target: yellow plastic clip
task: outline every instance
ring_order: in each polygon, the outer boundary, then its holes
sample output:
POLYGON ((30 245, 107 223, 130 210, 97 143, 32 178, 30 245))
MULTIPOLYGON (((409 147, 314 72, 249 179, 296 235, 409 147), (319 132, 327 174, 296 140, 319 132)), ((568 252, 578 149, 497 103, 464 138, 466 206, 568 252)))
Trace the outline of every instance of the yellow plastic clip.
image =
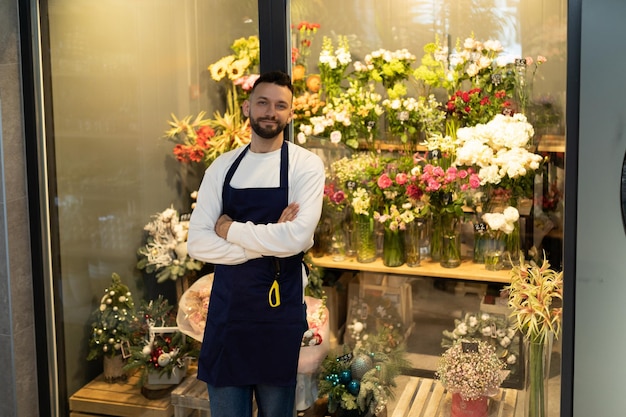
POLYGON ((278 307, 280 304, 280 294, 279 285, 276 279, 274 281, 269 291, 268 298, 269 305, 272 307, 278 307))

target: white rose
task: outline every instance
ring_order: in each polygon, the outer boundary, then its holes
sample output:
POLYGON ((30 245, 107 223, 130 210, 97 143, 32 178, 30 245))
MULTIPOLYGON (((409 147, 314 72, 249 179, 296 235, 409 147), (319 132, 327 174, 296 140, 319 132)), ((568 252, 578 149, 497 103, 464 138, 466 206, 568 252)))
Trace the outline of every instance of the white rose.
POLYGON ((517 222, 519 218, 519 212, 517 208, 510 206, 509 206, 504 209, 503 213, 504 217, 507 222, 517 222))
POLYGON ((341 142, 342 135, 341 132, 337 131, 333 131, 330 135, 330 139, 331 143, 336 143, 334 144, 341 142))

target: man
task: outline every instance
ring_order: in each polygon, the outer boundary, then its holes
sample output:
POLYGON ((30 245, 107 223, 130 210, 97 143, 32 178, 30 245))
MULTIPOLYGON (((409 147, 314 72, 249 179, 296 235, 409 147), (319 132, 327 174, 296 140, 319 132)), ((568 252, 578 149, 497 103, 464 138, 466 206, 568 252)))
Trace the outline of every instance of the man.
POLYGON ((208 383, 212 417, 252 417, 252 396, 256 399, 260 417, 290 417, 294 415, 295 390, 298 356, 303 333, 306 329, 306 308, 304 302, 305 268, 302 262, 303 253, 312 246, 314 231, 321 215, 325 175, 323 161, 312 152, 284 140, 283 133, 292 116, 293 89, 289 76, 281 72, 270 72, 260 76, 242 107, 243 113, 250 120, 252 135, 250 145, 222 154, 207 169, 198 193, 197 203, 190 221, 188 244, 189 253, 193 258, 215 264, 214 280, 199 364, 198 378, 208 383))

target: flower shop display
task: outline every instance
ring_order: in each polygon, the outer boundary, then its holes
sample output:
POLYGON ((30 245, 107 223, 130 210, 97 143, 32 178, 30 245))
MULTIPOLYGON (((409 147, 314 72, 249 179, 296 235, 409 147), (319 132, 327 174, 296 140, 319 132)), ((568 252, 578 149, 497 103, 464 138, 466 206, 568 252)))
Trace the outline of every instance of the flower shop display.
POLYGON ((124 368, 127 371, 140 370, 141 374, 138 383, 143 388, 142 393, 149 398, 155 398, 163 394, 168 394, 167 388, 172 385, 176 385, 185 377, 189 360, 197 358, 199 353, 199 345, 186 335, 179 331, 177 327, 172 305, 165 298, 159 297, 155 300, 143 301, 137 312, 138 319, 134 327, 134 342, 131 348, 131 355, 127 364, 124 368))
POLYGON ((306 143, 306 136, 319 136, 328 137, 331 143, 344 143, 351 148, 356 149, 360 146, 360 138, 370 143, 377 131, 378 121, 384 110, 380 104, 382 99, 380 95, 371 89, 351 82, 348 89, 338 91, 335 96, 326 99, 325 105, 322 109, 322 115, 310 117, 309 122, 299 124, 298 142, 306 143))
POLYGON ((167 280, 176 280, 192 272, 199 271, 204 264, 189 257, 187 250, 188 219, 182 219, 177 210, 171 207, 152 216, 151 221, 144 226, 145 235, 145 244, 138 249, 137 253, 139 257, 137 268, 149 274, 155 273, 157 282, 161 283, 167 280))
POLYGON ((463 207, 465 198, 464 193, 470 190, 479 188, 480 182, 478 177, 471 168, 467 169, 458 169, 453 165, 444 170, 444 167, 426 164, 418 180, 424 187, 424 193, 426 202, 425 206, 421 211, 423 215, 432 215, 431 259, 440 261, 442 266, 452 268, 460 266, 461 259, 460 252, 460 245, 457 226, 460 219, 463 214, 463 207))
MULTIPOLYGON (((486 123, 493 119, 497 114, 503 114, 512 113, 512 102, 507 99, 505 90, 499 90, 491 95, 486 93, 480 88, 473 88, 467 91, 458 90, 450 96, 446 104, 446 111, 451 120, 449 121, 448 128, 452 125, 460 127, 468 127, 486 123)), ((455 129, 453 128, 448 134, 454 133, 455 129)))
POLYGON ((419 218, 422 207, 422 190, 416 186, 417 178, 412 172, 414 158, 401 156, 395 159, 381 158, 380 162, 383 169, 381 173, 377 176, 376 181, 371 190, 375 203, 374 220, 383 226, 383 265, 393 267, 399 266, 405 263, 405 240, 404 233, 408 224, 419 218))
POLYGON ((382 84, 386 92, 387 96, 391 99, 395 99, 406 95, 407 93, 405 82, 411 74, 412 69, 411 65, 417 59, 408 49, 400 49, 395 51, 391 51, 384 49, 378 49, 365 56, 363 63, 356 61, 354 66, 356 77, 366 81, 374 81, 382 84))
POLYGON ((324 203, 323 210, 330 219, 332 230, 330 251, 334 261, 344 261, 346 254, 346 240, 344 228, 344 223, 347 213, 348 201, 344 191, 336 188, 334 183, 324 185, 324 203))
POLYGON ((332 162, 327 174, 328 180, 342 189, 342 193, 346 196, 346 202, 350 207, 350 212, 353 217, 355 241, 355 252, 357 261, 364 263, 371 262, 376 259, 376 243, 374 234, 375 226, 373 215, 376 205, 373 197, 369 190, 372 188, 372 178, 382 169, 379 158, 375 154, 365 153, 359 153, 332 162))
POLYGON ((338 35, 336 48, 331 38, 326 36, 323 37, 322 49, 319 56, 318 68, 320 72, 322 97, 327 101, 339 95, 342 90, 342 83, 345 78, 345 73, 352 60, 349 43, 346 36, 338 35))
POLYGON ((89 340, 89 353, 86 360, 93 360, 104 357, 104 378, 109 382, 126 379, 126 375, 123 369, 124 362, 130 355, 130 344, 132 337, 132 323, 135 317, 135 310, 133 298, 127 286, 121 282, 121 278, 117 273, 113 273, 110 286, 106 289, 98 307, 91 315, 91 334, 89 340))
POLYGON ((472 166, 477 167, 477 173, 483 186, 487 185, 506 190, 510 205, 516 205, 521 197, 531 197, 534 183, 534 173, 540 168, 543 157, 528 150, 527 146, 534 133, 533 128, 523 114, 516 113, 512 116, 502 115, 497 115, 487 123, 458 129, 457 136, 459 143, 456 153, 456 164, 462 166, 472 166))
POLYGON ((326 357, 322 363, 319 375, 319 398, 327 398, 327 407, 329 412, 336 416, 377 416, 385 411, 388 401, 392 398, 395 385, 395 379, 408 364, 404 356, 404 349, 400 346, 393 347, 389 346, 386 332, 382 331, 366 338, 353 348, 346 345, 326 357))
POLYGON ((171 128, 165 132, 165 137, 176 143, 173 152, 178 161, 185 163, 201 163, 205 168, 221 154, 244 145, 250 141, 251 130, 248 120, 244 118, 241 112, 241 104, 246 98, 258 75, 254 73, 259 64, 259 41, 257 36, 236 39, 230 48, 234 53, 223 57, 208 67, 212 79, 219 83, 223 81, 226 85, 226 109, 223 113, 219 111, 215 111, 212 119, 205 119, 206 112, 200 111, 196 117, 190 116, 179 118, 172 114, 172 120, 168 122, 171 128))
POLYGON ((473 340, 481 340, 492 346, 495 351, 497 357, 506 364, 506 370, 510 371, 510 375, 518 375, 522 365, 520 351, 521 350, 520 335, 517 331, 511 319, 499 314, 492 314, 482 312, 478 313, 467 313, 460 319, 454 319, 455 326, 453 330, 444 330, 441 346, 447 349, 451 347, 459 341, 468 339, 473 340))
POLYGON ((515 265, 511 272, 511 284, 504 288, 509 298, 508 306, 513 309, 511 316, 514 320, 515 327, 524 335, 526 376, 525 383, 525 415, 531 417, 545 417, 547 413, 547 384, 552 342, 554 337, 558 338, 561 328, 561 323, 563 291, 563 272, 551 269, 544 253, 542 262, 528 261, 521 256, 520 265, 515 265))
POLYGON ((450 96, 456 91, 463 90, 464 85, 485 90, 489 93, 493 93, 496 89, 505 91, 510 98, 514 93, 517 83, 516 79, 517 75, 514 56, 504 53, 502 45, 498 40, 489 40, 483 41, 477 40, 473 35, 463 40, 457 39, 455 47, 451 50, 436 37, 435 41, 424 46, 424 54, 421 60, 421 64, 414 72, 414 77, 432 88, 441 88, 446 90, 450 96))
POLYGON ((295 95, 298 96, 308 90, 307 78, 311 75, 307 74, 308 64, 308 59, 310 55, 312 44, 316 34, 320 27, 319 23, 303 21, 296 25, 292 25, 292 51, 291 55, 293 83, 295 95))
MULTIPOLYGON (((373 157, 377 162, 365 170, 353 167, 356 178, 338 179, 330 168, 324 215, 317 236, 332 237, 331 247, 338 261, 354 254, 359 262, 371 262, 381 255, 386 265, 404 265, 408 238, 404 230, 416 228, 415 218, 429 233, 431 259, 445 267, 454 268, 461 264, 458 229, 471 191, 481 191, 486 197, 481 209, 494 211, 495 204, 516 206, 520 199, 532 196, 534 174, 541 165, 542 157, 532 152, 533 127, 524 114, 524 99, 533 100, 530 85, 545 58, 517 57, 507 53, 499 41, 491 39, 483 41, 470 35, 449 48, 438 40, 425 46, 421 61, 416 64, 416 56, 407 49, 389 50, 382 48, 369 52, 359 61, 353 61, 348 37, 338 34, 323 37, 317 62, 311 62, 311 46, 320 34, 318 23, 302 21, 292 27, 292 76, 294 84, 294 125, 298 143, 307 147, 311 137, 325 138, 332 144, 343 144, 352 150, 379 150, 373 157), (415 198, 385 198, 393 191, 379 188, 388 158, 405 159, 405 152, 423 151, 425 145, 427 154, 417 157, 400 171, 385 173, 393 184, 399 172, 408 178, 405 188, 421 194, 415 198), (398 137, 401 145, 385 154, 378 145, 388 136, 398 137), (417 95, 408 88, 414 80, 424 88, 417 95), (377 238, 377 254, 373 255, 371 249, 377 238), (441 168, 444 174, 433 182, 441 168), (437 102, 444 92, 444 103, 437 102)), ((173 115, 168 136, 176 142, 175 153, 181 162, 203 162, 206 166, 219 154, 246 143, 246 127, 238 108, 254 78, 258 62, 258 38, 238 38, 231 46, 232 53, 209 66, 212 78, 227 92, 227 112, 207 119, 205 112, 179 119, 173 115)), ((323 245, 314 255, 318 256, 325 250, 323 245)), ((510 234, 519 237, 519 228, 510 234)), ((512 246, 513 259, 518 250, 512 246)))
POLYGON ((497 356, 493 347, 485 342, 477 340, 457 340, 449 349, 444 352, 439 361, 435 377, 440 380, 442 384, 452 395, 451 417, 488 417, 488 397, 497 393, 504 377, 502 371, 505 365, 497 356))
POLYGON ((385 114, 386 127, 391 135, 400 139, 400 142, 405 144, 413 141, 417 143, 417 139, 420 133, 427 135, 442 133, 444 128, 446 113, 440 108, 441 106, 432 93, 427 97, 406 97, 391 99, 383 99, 382 104, 385 114))
POLYGON ((302 145, 307 142, 307 134, 303 133, 307 131, 309 136, 313 134, 313 129, 309 130, 310 120, 319 120, 323 119, 323 111, 325 108, 326 103, 321 98, 319 94, 307 91, 294 97, 293 102, 293 122, 294 130, 298 143, 302 145))

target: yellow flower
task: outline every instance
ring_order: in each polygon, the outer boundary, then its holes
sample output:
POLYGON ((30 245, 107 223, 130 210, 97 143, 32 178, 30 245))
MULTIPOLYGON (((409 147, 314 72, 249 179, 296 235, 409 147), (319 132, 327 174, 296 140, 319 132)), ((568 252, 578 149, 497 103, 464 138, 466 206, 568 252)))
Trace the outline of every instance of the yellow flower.
POLYGON ((230 80, 235 80, 245 75, 246 71, 250 65, 250 61, 248 57, 243 57, 243 58, 233 61, 228 69, 228 76, 230 80))
POLYGON ((229 74, 229 69, 235 59, 235 55, 230 55, 222 58, 213 64, 211 64, 208 68, 211 73, 212 78, 216 81, 222 80, 225 76, 229 74))

